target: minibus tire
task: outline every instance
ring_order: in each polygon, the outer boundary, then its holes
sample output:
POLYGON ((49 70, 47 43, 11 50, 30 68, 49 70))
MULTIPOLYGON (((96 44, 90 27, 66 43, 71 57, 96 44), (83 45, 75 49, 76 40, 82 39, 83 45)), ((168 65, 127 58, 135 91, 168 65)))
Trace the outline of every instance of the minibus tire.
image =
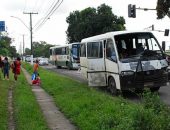
POLYGON ((61 69, 61 66, 56 65, 57 70, 58 69, 61 69))
POLYGON ((154 87, 149 89, 151 90, 149 91, 154 92, 158 92, 160 88, 161 87, 154 87))
POLYGON ((69 70, 71 70, 72 69, 70 64, 67 62, 66 65, 69 70))
POLYGON ((110 77, 108 83, 108 87, 112 95, 117 95, 117 91, 116 84, 114 78, 110 77))

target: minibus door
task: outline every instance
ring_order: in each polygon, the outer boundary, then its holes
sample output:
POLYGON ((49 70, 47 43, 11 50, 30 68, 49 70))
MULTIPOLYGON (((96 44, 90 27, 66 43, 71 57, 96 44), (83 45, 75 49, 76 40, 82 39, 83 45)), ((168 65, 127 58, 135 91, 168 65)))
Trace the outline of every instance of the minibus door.
POLYGON ((103 53, 104 55, 103 46, 103 42, 94 42, 92 43, 87 43, 87 68, 88 84, 90 86, 106 86, 106 82, 105 65, 104 58, 103 53))

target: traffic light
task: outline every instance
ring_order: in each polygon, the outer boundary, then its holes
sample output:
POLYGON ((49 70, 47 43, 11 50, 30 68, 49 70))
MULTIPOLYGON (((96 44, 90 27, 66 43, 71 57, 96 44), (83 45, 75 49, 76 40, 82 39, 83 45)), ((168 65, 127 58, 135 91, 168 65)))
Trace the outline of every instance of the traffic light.
POLYGON ((169 36, 169 29, 165 29, 164 36, 169 36))
POLYGON ((152 31, 154 31, 154 25, 150 26, 152 27, 152 31))
POLYGON ((136 5, 129 4, 128 7, 128 17, 136 18, 136 5))

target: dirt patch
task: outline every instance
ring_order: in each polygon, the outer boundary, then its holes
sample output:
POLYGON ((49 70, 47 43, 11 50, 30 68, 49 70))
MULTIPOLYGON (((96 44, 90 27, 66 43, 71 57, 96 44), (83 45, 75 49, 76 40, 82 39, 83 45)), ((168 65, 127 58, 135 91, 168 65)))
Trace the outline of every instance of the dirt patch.
POLYGON ((14 115, 13 99, 13 86, 10 86, 8 92, 8 129, 11 130, 15 130, 15 126, 14 115))

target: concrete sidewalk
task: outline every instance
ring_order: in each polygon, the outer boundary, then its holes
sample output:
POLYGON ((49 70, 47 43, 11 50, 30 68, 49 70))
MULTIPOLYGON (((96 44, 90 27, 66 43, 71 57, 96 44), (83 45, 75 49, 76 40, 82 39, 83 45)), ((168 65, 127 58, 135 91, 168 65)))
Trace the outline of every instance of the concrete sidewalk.
MULTIPOLYGON (((55 105, 53 100, 51 96, 50 96, 39 86, 32 86, 32 90, 34 93, 43 113, 46 120, 49 128, 52 130, 76 130, 76 127, 72 124, 71 124, 69 120, 65 118, 65 117, 59 110, 55 105)), ((22 70, 29 84, 31 84, 31 76, 26 70, 22 68, 22 70)))

